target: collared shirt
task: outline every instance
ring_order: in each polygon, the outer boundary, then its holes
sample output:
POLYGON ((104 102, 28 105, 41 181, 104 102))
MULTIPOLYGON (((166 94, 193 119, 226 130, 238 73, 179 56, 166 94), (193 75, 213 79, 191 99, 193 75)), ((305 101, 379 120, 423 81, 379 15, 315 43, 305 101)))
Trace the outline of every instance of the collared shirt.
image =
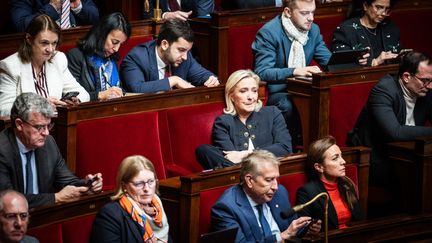
POLYGON ((157 63, 159 78, 160 79, 164 79, 165 75, 165 69, 167 65, 163 62, 161 58, 159 57, 157 49, 157 47, 156 45, 155 51, 156 55, 157 63))
MULTIPOLYGON (((269 225, 273 235, 276 235, 277 242, 281 242, 282 240, 281 235, 280 237, 281 232, 271 212, 270 207, 266 204, 268 203, 264 203, 263 206, 263 214, 269 225)), ((261 227, 260 221, 259 218, 259 213, 257 208, 256 207, 258 204, 245 192, 247 198, 253 210, 254 214, 259 226, 261 227)))
POLYGON ((414 111, 414 109, 417 97, 414 96, 410 94, 410 92, 406 87, 401 79, 399 79, 399 82, 402 89, 403 95, 406 105, 406 118, 405 125, 410 126, 415 126, 414 111))
MULTIPOLYGON (((17 144, 20 152, 21 162, 23 175, 24 187, 24 193, 26 190, 27 185, 26 176, 26 167, 27 159, 25 153, 29 152, 30 150, 26 148, 24 144, 22 143, 18 137, 16 137, 17 144)), ((35 152, 33 151, 31 159, 31 166, 33 174, 33 190, 34 194, 38 194, 39 193, 38 182, 36 165, 35 156, 35 152)))

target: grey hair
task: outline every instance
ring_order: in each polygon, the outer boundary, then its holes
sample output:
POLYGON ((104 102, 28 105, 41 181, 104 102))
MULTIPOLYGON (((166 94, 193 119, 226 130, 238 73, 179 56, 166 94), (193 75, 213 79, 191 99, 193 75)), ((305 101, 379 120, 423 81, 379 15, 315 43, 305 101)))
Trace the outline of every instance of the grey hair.
POLYGON ((28 120, 31 113, 38 113, 46 118, 50 118, 54 117, 54 110, 52 106, 47 99, 35 93, 22 93, 15 100, 11 109, 11 113, 10 117, 12 122, 12 125, 15 126, 15 120, 18 118, 22 119, 26 121, 28 120))
MULTIPOLYGON (((233 92, 237 84, 242 80, 246 78, 251 78, 255 80, 257 84, 258 88, 259 87, 260 77, 250 70, 237 70, 230 75, 225 86, 225 98, 226 106, 227 106, 224 110, 224 114, 229 114, 233 116, 237 115, 237 113, 235 109, 233 101, 230 98, 231 93, 233 92)), ((256 112, 260 110, 262 106, 262 101, 258 99, 256 104, 255 109, 256 112)))
POLYGON ((28 210, 28 203, 24 195, 21 193, 17 191, 11 189, 7 189, 0 192, 0 210, 1 212, 4 208, 4 204, 3 200, 6 195, 10 194, 14 194, 22 198, 25 202, 27 208, 28 210))
POLYGON ((279 166, 281 164, 280 163, 274 154, 266 150, 255 150, 250 154, 242 159, 240 173, 240 183, 243 184, 244 182, 244 178, 247 174, 251 174, 254 178, 261 174, 259 169, 260 165, 264 164, 265 163, 271 164, 275 166, 279 166))

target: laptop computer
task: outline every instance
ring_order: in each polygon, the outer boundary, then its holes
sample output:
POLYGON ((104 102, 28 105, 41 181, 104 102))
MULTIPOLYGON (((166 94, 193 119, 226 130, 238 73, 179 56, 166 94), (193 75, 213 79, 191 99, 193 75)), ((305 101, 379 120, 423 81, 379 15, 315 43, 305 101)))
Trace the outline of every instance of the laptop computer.
POLYGON ((362 67, 358 62, 361 57, 367 53, 368 53, 369 49, 359 49, 355 50, 343 50, 341 51, 333 52, 329 61, 326 68, 326 71, 334 72, 335 71, 354 69, 362 67))
POLYGON ((202 234, 200 237, 200 243, 218 243, 222 242, 227 243, 234 243, 238 229, 237 227, 233 228, 229 228, 218 231, 202 234))

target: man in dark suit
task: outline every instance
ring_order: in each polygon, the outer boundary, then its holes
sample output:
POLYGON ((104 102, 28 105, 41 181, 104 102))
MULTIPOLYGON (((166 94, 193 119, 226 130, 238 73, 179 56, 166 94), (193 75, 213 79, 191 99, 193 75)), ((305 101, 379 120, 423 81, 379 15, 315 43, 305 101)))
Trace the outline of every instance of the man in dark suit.
POLYGON ((161 91, 166 91, 172 88, 190 88, 203 85, 207 87, 219 86, 219 82, 215 75, 201 66, 192 56, 190 52, 194 39, 194 35, 188 23, 188 22, 175 19, 165 21, 161 27, 158 39, 138 45, 131 50, 122 61, 121 68, 121 80, 126 91, 138 93, 149 93, 161 91))
MULTIPOLYGON (((214 9, 214 0, 159 0, 159 6, 162 12, 162 19, 177 19, 185 21, 189 18, 194 17, 204 17, 209 15, 214 9)), ((156 0, 144 0, 144 18, 146 19, 154 17, 154 9, 156 5, 156 0), (148 4, 148 7, 145 6, 148 4)))
POLYGON ((376 186, 386 186, 390 188, 394 186, 392 178, 393 170, 391 165, 388 160, 387 149, 387 143, 394 141, 411 140, 417 137, 426 136, 432 136, 432 127, 425 126, 427 121, 432 121, 432 83, 432 62, 430 58, 424 54, 416 52, 412 52, 405 55, 400 62, 399 71, 397 76, 386 75, 377 83, 371 91, 367 102, 358 118, 354 129, 350 133, 348 139, 348 144, 356 146, 361 145, 371 147, 370 170, 370 184, 376 186))
MULTIPOLYGON (((62 0, 14 0, 10 2, 10 13, 13 25, 16 32, 24 32, 32 19, 37 15, 41 14, 45 14, 49 16, 60 25, 61 12, 62 4, 62 0)), ((92 0, 66 0, 70 2, 70 12, 69 16, 70 22, 70 26, 92 25, 98 21, 99 17, 99 12, 97 7, 92 0)))
POLYGON ((17 242, 22 243, 37 243, 39 242, 36 238, 26 235, 28 223, 29 223, 29 215, 28 204, 24 195, 20 193, 13 190, 5 190, 0 192, 0 242, 4 243, 8 242, 9 243, 17 242))
POLYGON ((288 212, 290 209, 290 204, 288 200, 288 192, 282 185, 278 185, 277 179, 279 176, 279 162, 274 155, 267 151, 263 150, 256 150, 242 160, 240 175, 240 184, 233 186, 226 190, 212 208, 211 213, 211 224, 213 230, 220 230, 234 227, 238 227, 236 242, 279 242, 303 235, 305 233, 317 234, 320 230, 321 226, 321 220, 311 224, 306 233, 307 226, 311 221, 311 217, 299 217, 295 214, 286 219, 282 217, 283 212, 288 212))
POLYGON ((11 110, 11 119, 12 127, 6 129, 0 133, 0 190, 11 189, 18 191, 25 194, 31 208, 39 206, 61 202, 68 202, 78 200, 82 194, 98 192, 102 189, 102 175, 98 173, 94 175, 88 174, 84 180, 80 180, 68 169, 52 136, 49 135, 49 131, 52 127, 51 119, 54 115, 53 108, 48 100, 34 93, 24 93, 16 98, 11 110))

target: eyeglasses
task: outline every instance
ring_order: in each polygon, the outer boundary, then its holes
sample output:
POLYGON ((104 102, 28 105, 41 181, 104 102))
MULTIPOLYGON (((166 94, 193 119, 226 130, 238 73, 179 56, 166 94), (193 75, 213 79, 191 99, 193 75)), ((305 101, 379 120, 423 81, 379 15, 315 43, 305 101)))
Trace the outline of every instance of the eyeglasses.
POLYGON ((158 180, 155 179, 150 179, 146 181, 131 182, 134 186, 135 187, 139 189, 143 189, 144 188, 146 184, 150 187, 153 187, 154 186, 156 181, 158 180))
POLYGON ((432 79, 430 78, 421 78, 417 76, 414 74, 412 74, 414 77, 422 82, 424 86, 428 86, 432 81, 432 79))
POLYGON ((45 131, 46 128, 49 132, 54 126, 54 123, 51 123, 43 125, 35 125, 30 123, 23 119, 22 120, 23 122, 27 124, 36 129, 39 133, 45 131))
POLYGON ((27 221, 29 218, 29 213, 3 213, 2 216, 7 220, 13 222, 13 221, 17 221, 18 220, 18 216, 22 221, 27 221))
POLYGON ((391 8, 390 7, 386 7, 381 5, 377 5, 371 4, 374 10, 377 14, 382 14, 389 15, 391 11, 391 8))

